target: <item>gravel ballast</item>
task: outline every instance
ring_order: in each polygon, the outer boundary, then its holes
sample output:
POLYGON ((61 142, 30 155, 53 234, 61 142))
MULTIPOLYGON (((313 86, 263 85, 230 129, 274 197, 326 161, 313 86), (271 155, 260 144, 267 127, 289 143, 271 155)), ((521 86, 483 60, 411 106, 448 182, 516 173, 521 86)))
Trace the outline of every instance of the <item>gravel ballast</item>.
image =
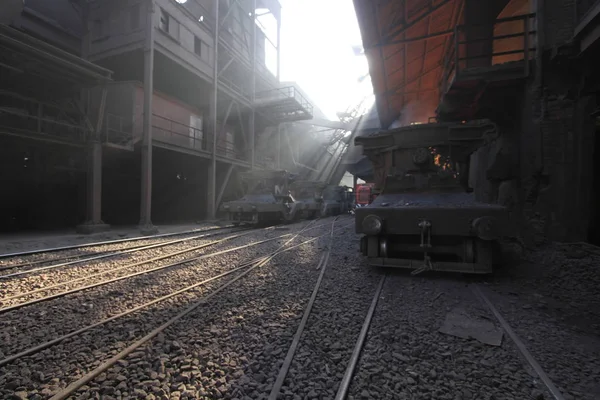
POLYGON ((450 400, 489 399, 527 399, 543 390, 533 371, 525 367, 514 344, 506 336, 499 347, 483 344, 473 339, 463 339, 438 332, 448 312, 460 309, 470 316, 476 317, 493 318, 463 281, 444 278, 412 277, 406 274, 395 273, 387 278, 369 333, 360 364, 350 389, 349 399, 446 399, 450 400))
POLYGON ((498 271, 487 291, 489 297, 566 399, 589 400, 600 398, 600 270, 600 256, 599 249, 588 246, 549 245, 529 254, 526 260, 520 265, 498 271))
MULTIPOLYGON (((458 310, 471 318, 501 326, 471 288, 477 285, 509 323, 566 399, 600 399, 600 375, 597 309, 596 254, 562 249, 529 254, 530 267, 506 268, 489 277, 466 277, 433 273, 411 276, 408 271, 370 268, 359 251, 359 236, 353 232, 353 218, 343 216, 337 221, 333 244, 323 279, 278 399, 333 399, 339 387, 367 312, 382 276, 387 276, 349 392, 349 399, 543 400, 552 398, 506 332, 499 347, 438 332, 448 314, 458 310)), ((323 226, 303 232, 291 245, 322 235, 320 239, 285 252, 239 279, 80 388, 72 399, 267 399, 283 364, 321 271, 317 268, 329 245, 329 233, 333 217, 313 222, 323 226)), ((163 269, 7 312, 0 317, 0 359, 86 326, 227 271, 244 262, 270 253, 291 238, 283 237, 273 241, 180 266, 163 269)), ((96 368, 189 306, 238 276, 237 272, 90 330, 37 353, 0 366, 0 398, 45 400, 96 368)), ((182 259, 232 248, 285 234, 293 234, 311 223, 307 221, 258 232, 181 256, 182 259)), ((177 257, 127 270, 121 274, 144 270, 181 259, 177 257)), ((55 271, 52 279, 80 276, 55 271)))
MULTIPOLYGON (((138 277, 138 282, 128 280, 115 283, 115 287, 108 285, 100 290, 92 290, 56 300, 57 304, 43 303, 29 307, 25 319, 22 310, 14 311, 14 319, 2 321, 3 352, 8 355, 44 341, 119 312, 182 287, 187 283, 198 281, 232 268, 241 259, 246 260, 276 249, 279 245, 274 241, 264 245, 259 249, 251 248, 221 256, 218 261, 199 268, 186 268, 166 276, 155 274, 138 277), (132 291, 130 287, 136 287, 138 291, 132 291)), ((159 325, 158 321, 163 321, 174 314, 174 306, 185 302, 182 298, 193 297, 217 285, 216 281, 190 294, 160 303, 145 311, 137 313, 71 339, 59 345, 32 356, 26 357, 4 367, 0 375, 0 387, 15 391, 24 387, 28 393, 45 390, 46 395, 64 385, 63 380, 53 381, 45 378, 61 376, 69 377, 79 375, 82 371, 93 367, 122 348, 126 343, 159 325), (44 379, 34 379, 41 372, 44 379)), ((302 234, 297 240, 322 234, 322 227, 302 234)), ((305 224, 298 224, 285 231, 275 230, 278 235, 298 230, 305 224)), ((248 237, 249 241, 257 241, 260 237, 248 237)), ((11 316, 12 312, 3 316, 11 316)))

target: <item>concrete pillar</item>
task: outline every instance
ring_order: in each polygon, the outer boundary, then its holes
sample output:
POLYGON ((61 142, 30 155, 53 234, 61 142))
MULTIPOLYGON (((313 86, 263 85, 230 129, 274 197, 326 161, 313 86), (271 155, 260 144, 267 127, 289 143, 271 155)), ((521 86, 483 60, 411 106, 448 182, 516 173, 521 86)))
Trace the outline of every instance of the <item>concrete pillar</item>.
POLYGON ((216 159, 218 134, 217 113, 218 91, 218 60, 219 28, 220 24, 219 19, 219 0, 214 0, 213 4, 215 25, 214 37, 213 60, 213 69, 214 73, 213 78, 212 96, 210 100, 210 126, 212 131, 211 150, 211 157, 208 170, 207 205, 207 219, 212 220, 216 218, 217 197, 216 192, 216 176, 217 164, 216 159))
POLYGON ((142 153, 141 178, 140 228, 141 234, 153 234, 159 231, 152 223, 151 218, 152 184, 152 121, 153 79, 154 55, 154 15, 155 7, 154 0, 147 0, 146 30, 146 38, 144 50, 144 93, 143 116, 143 136, 141 152, 142 153))

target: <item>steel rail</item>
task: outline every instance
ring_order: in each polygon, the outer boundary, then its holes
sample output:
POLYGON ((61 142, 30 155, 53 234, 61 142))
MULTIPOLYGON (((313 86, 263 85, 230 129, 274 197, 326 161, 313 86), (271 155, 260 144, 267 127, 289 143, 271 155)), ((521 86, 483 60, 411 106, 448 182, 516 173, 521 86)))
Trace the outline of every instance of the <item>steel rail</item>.
POLYGON ((205 229, 199 229, 177 232, 153 235, 135 237, 98 242, 67 246, 63 246, 50 248, 31 250, 20 252, 0 254, 0 259, 13 257, 17 257, 43 253, 47 253, 78 249, 87 247, 91 247, 137 241, 144 240, 149 240, 158 238, 169 237, 180 235, 198 233, 227 228, 231 228, 234 226, 228 226, 224 227, 220 227, 205 229))
MULTIPOLYGON (((14 277, 62 267, 90 261, 119 256, 125 254, 140 251, 163 247, 174 244, 183 242, 196 240, 225 234, 238 232, 244 230, 231 230, 233 231, 218 232, 188 237, 155 244, 136 246, 131 247, 114 251, 100 252, 93 256, 62 263, 50 265, 29 270, 21 271, 4 275, 0 275, 0 280, 14 277)), ((0 268, 0 271, 10 269, 18 268, 20 266, 9 266, 0 268)), ((68 257, 68 259, 75 258, 78 256, 68 257)), ((47 261, 42 262, 51 262, 56 260, 47 261)))
POLYGON ((478 285, 475 284, 470 287, 474 293, 488 308, 499 322, 504 330, 512 340, 523 356, 530 365, 533 368, 555 400, 565 400, 564 397, 529 351, 525 345, 489 299, 485 295, 478 285))
POLYGON ((177 296, 190 291, 213 281, 232 274, 262 261, 272 255, 274 256, 291 250, 304 244, 309 243, 321 237, 321 236, 301 242, 293 246, 277 251, 275 251, 266 256, 260 257, 241 264, 231 270, 206 279, 200 282, 196 283, 140 305, 133 308, 100 321, 46 342, 22 351, 4 359, 0 360, 0 367, 26 356, 35 354, 39 352, 80 334, 143 309, 163 301, 177 296))
POLYGON ((383 275, 377 288, 370 307, 362 327, 354 349, 349 363, 335 398, 335 400, 344 400, 347 395, 356 366, 360 357, 369 328, 385 281, 386 275, 383 275))
MULTIPOLYGON (((0 308, 0 313, 11 311, 27 306, 58 298, 85 290, 101 286, 134 277, 185 264, 191 262, 209 258, 265 243, 289 236, 292 234, 287 234, 277 237, 268 239, 229 249, 202 255, 149 269, 125 275, 94 283, 51 295, 46 296, 10 306, 0 308)), ((70 281, 54 285, 48 287, 2 299, 4 301, 22 297, 41 291, 60 286, 77 281, 85 280, 97 275, 104 274, 133 266, 130 265, 107 271, 70 281)), ((201 246, 206 248, 215 242, 201 246)), ((172 257, 172 255, 160 257, 163 258, 172 257)), ((139 265, 147 263, 142 261, 139 265)))
POLYGON ((285 380, 299 344, 307 322, 310 315, 319 290, 321 285, 322 280, 327 267, 332 246, 335 221, 332 224, 329 241, 328 248, 321 258, 317 267, 317 269, 321 269, 320 273, 312 293, 294 337, 292 343, 289 348, 285 359, 279 371, 278 375, 267 400, 276 400, 280 392, 285 380))
MULTIPOLYGON (((27 306, 62 297, 70 294, 116 282, 122 280, 149 273, 185 264, 191 262, 209 258, 272 241, 294 235, 292 234, 285 234, 266 240, 260 241, 213 253, 206 254, 149 269, 102 281, 69 290, 51 295, 46 296, 10 306, 0 308, 0 314, 27 306)), ((187 252, 193 251, 226 241, 232 239, 247 235, 252 232, 236 235, 216 241, 162 256, 136 263, 127 265, 68 281, 27 292, 0 299, 1 302, 27 296, 72 283, 86 280, 93 277, 157 261, 187 252)), ((298 235, 305 231, 314 229, 328 224, 323 224, 310 227, 314 221, 308 224, 295 235, 298 235)))
POLYGON ((0 302, 11 300, 31 295, 42 292, 62 286, 86 280, 98 276, 104 275, 108 273, 115 272, 125 269, 131 268, 161 260, 208 247, 227 241, 248 235, 250 232, 246 233, 234 235, 225 238, 185 249, 159 256, 129 264, 124 265, 120 267, 110 269, 67 281, 63 281, 58 283, 27 292, 23 292, 18 294, 6 297, 0 299, 0 302))
MULTIPOLYGON (((302 233, 299 232, 263 260, 255 264, 239 275, 222 285, 206 296, 204 296, 184 310, 123 350, 99 366, 65 388, 53 396, 50 400, 62 400, 67 398, 93 379, 103 372, 107 370, 119 361, 146 343, 196 309, 205 304, 213 297, 239 280, 254 270, 265 265, 276 256, 281 253, 281 250, 302 233)), ((315 237, 300 244, 304 244, 317 240, 327 234, 315 237)))

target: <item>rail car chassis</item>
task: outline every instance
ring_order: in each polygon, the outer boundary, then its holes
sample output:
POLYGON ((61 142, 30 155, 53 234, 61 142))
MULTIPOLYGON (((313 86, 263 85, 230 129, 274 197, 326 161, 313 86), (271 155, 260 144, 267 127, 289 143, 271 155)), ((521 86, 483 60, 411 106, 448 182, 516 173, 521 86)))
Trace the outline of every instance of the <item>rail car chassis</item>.
POLYGON ((498 240, 512 231, 508 210, 504 206, 477 201, 468 184, 470 157, 473 152, 497 137, 497 126, 489 120, 475 120, 470 122, 444 123, 430 123, 403 127, 355 138, 355 144, 363 146, 363 152, 373 164, 375 186, 380 194, 371 204, 355 209, 355 232, 365 234, 361 239, 360 250, 372 266, 411 268, 414 274, 429 270, 481 274, 492 273, 498 240))
MULTIPOLYGON (((437 209, 433 208, 418 208, 402 210, 385 210, 377 200, 373 205, 356 210, 356 230, 366 234, 361 238, 360 249, 363 255, 367 256, 370 265, 384 267, 396 267, 413 269, 413 275, 428 270, 480 274, 492 273, 497 247, 495 241, 506 227, 502 219, 506 217, 504 208, 499 206, 464 208, 437 209)), ((384 195, 380 200, 386 200, 384 195)))

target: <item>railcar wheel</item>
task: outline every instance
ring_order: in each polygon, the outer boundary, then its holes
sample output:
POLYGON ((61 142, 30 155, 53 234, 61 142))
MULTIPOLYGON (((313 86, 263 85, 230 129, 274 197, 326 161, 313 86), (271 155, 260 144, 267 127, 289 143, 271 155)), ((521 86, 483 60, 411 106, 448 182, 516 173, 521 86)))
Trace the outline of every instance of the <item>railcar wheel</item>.
POLYGON ((475 262, 478 264, 483 266, 491 272, 493 268, 494 262, 494 246, 493 242, 489 241, 485 241, 480 239, 475 239, 475 262))

